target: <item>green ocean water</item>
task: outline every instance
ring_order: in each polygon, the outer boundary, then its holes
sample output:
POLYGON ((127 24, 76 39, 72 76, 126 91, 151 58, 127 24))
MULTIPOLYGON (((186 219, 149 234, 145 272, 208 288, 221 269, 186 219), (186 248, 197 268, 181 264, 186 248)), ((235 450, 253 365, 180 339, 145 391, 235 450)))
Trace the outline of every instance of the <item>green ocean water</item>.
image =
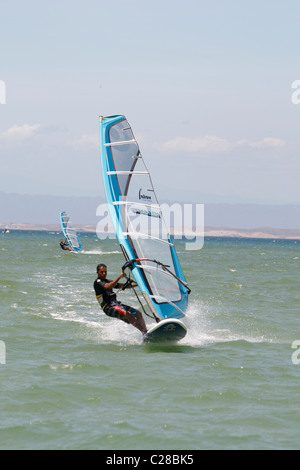
MULTIPOLYGON (((192 292, 185 322, 189 333, 183 341, 174 346, 142 345, 140 333, 132 327, 105 316, 101 311, 94 296, 93 286, 96 265, 100 262, 107 264, 110 278, 118 276, 124 259, 115 240, 100 240, 91 234, 81 236, 83 251, 78 254, 65 253, 59 247, 60 234, 41 232, 13 232, 0 236, 0 357, 4 363, 0 364, 0 449, 78 449, 133 450, 264 449, 300 449, 300 366, 294 342, 300 339, 299 315, 300 311, 300 241, 222 239, 206 239, 202 251, 186 251, 184 241, 176 241, 177 250, 192 292)), ((119 299, 133 306, 137 305, 134 295, 128 291, 119 295, 119 299)), ((154 322, 146 318, 148 325, 154 322)))

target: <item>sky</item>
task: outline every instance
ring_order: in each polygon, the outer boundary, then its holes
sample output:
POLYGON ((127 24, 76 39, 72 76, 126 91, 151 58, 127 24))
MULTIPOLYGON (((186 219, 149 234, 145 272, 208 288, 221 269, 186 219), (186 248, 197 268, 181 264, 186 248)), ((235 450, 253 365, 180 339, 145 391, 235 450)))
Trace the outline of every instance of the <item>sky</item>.
POLYGON ((111 2, 99 0, 53 0, 47 3, 36 0, 0 0, 0 192, 37 195, 104 197, 100 163, 98 116, 124 114, 131 125, 151 174, 159 198, 203 203, 300 204, 300 96, 300 90, 299 33, 300 2, 296 0, 161 0, 115 0, 111 2))

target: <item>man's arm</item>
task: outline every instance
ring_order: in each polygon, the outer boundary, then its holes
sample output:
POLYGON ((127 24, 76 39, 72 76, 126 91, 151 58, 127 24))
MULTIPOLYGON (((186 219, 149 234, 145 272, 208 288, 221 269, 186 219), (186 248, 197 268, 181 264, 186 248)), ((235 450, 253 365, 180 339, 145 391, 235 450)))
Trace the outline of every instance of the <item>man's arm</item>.
POLYGON ((117 287, 118 284, 120 279, 124 277, 126 275, 122 273, 120 276, 113 281, 110 282, 105 284, 104 287, 104 289, 108 290, 117 287))

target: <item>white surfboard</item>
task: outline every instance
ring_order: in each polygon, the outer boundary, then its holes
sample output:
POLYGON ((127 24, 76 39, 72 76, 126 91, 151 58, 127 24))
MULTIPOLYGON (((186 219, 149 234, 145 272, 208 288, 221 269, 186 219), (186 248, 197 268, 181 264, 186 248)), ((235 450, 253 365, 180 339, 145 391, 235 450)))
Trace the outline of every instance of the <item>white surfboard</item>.
POLYGON ((148 343, 169 342, 176 342, 184 338, 187 332, 186 326, 180 321, 176 319, 170 319, 170 318, 161 321, 158 323, 145 334, 143 338, 144 342, 148 343))

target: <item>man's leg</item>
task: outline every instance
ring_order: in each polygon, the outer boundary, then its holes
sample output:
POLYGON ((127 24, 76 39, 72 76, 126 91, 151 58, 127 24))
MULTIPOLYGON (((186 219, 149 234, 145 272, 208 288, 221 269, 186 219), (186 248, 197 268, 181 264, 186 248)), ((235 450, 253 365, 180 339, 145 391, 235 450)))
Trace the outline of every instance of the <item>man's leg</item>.
POLYGON ((145 322, 141 312, 140 311, 136 311, 136 313, 131 313, 130 311, 126 311, 126 317, 132 325, 136 327, 140 331, 144 334, 148 331, 147 330, 145 322))
POLYGON ((120 304, 115 304, 105 309, 105 313, 109 316, 116 318, 118 318, 123 321, 132 325, 138 329, 144 334, 147 332, 146 324, 142 315, 140 311, 134 309, 126 305, 120 304))

